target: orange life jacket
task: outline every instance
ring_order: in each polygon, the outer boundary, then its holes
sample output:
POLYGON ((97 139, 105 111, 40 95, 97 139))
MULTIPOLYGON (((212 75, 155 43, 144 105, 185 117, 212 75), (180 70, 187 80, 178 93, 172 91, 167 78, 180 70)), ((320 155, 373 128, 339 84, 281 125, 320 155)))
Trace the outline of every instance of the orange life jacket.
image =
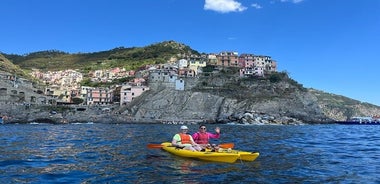
POLYGON ((182 133, 179 133, 181 140, 181 144, 191 144, 190 135, 182 133))

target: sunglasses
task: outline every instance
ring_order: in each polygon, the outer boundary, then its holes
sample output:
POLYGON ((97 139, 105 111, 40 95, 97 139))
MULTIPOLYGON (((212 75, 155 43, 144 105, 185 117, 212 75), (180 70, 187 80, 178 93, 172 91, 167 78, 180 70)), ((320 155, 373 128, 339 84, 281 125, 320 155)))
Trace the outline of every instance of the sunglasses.
POLYGON ((201 127, 203 128, 199 128, 202 129, 207 129, 205 128, 201 127))

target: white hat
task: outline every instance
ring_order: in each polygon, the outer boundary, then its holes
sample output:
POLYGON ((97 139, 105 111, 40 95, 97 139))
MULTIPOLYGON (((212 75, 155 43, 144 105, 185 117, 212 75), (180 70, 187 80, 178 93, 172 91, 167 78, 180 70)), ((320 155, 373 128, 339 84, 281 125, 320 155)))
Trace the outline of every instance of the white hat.
POLYGON ((185 129, 188 129, 188 127, 184 125, 183 126, 182 125, 180 129, 182 130, 185 129))

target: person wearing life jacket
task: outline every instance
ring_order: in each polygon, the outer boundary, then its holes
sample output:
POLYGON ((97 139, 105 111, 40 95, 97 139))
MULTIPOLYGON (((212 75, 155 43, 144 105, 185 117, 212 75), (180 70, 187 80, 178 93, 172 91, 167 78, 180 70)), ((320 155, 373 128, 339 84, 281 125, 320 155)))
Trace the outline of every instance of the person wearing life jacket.
POLYGON ((194 141, 191 135, 187 134, 188 130, 188 127, 186 126, 181 126, 180 130, 182 130, 179 133, 175 134, 172 140, 172 146, 174 146, 182 148, 187 150, 196 151, 200 151, 202 148, 196 143, 194 141))
MULTIPOLYGON (((193 134, 192 136, 193 140, 203 148, 210 148, 211 146, 209 143, 209 139, 216 139, 220 138, 220 128, 218 127, 215 128, 215 134, 208 132, 207 131, 206 126, 202 124, 202 125, 199 126, 199 131, 193 134)), ((211 147, 216 147, 216 145, 214 145, 211 147)))

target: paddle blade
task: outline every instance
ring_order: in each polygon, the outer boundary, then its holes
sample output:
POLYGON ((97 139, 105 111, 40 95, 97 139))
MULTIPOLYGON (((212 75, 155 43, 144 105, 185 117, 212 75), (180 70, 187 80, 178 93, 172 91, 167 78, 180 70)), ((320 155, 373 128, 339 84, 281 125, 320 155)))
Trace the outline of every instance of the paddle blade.
POLYGON ((223 143, 218 146, 221 148, 225 148, 226 149, 231 148, 231 150, 234 146, 234 143, 223 143))
POLYGON ((161 148, 164 146, 160 144, 148 144, 147 147, 148 148, 152 149, 161 148))

